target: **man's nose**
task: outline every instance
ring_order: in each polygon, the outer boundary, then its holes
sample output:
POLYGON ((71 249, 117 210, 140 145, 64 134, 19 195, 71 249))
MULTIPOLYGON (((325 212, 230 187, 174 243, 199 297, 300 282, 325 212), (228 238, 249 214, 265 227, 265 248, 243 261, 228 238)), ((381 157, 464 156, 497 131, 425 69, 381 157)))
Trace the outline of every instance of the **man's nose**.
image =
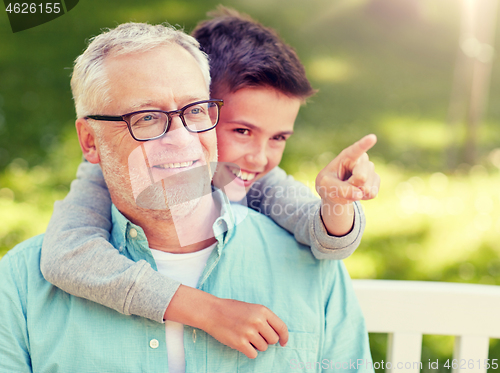
POLYGON ((193 140, 194 134, 188 131, 184 126, 179 116, 175 114, 171 119, 170 127, 168 131, 161 139, 162 144, 166 144, 175 146, 181 148, 188 146, 193 140))

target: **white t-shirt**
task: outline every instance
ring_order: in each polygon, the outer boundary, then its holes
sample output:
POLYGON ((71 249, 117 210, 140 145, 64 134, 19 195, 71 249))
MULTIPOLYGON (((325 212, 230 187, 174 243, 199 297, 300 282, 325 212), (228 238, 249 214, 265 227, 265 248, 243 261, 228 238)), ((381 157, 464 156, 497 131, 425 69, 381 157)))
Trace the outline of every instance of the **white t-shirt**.
MULTIPOLYGON (((196 288, 200 277, 205 267, 207 261, 211 253, 218 243, 216 243, 206 248, 192 253, 178 254, 169 253, 153 249, 151 251, 157 265, 158 272, 180 282, 184 285, 196 288)), ((185 373, 185 356, 183 340, 183 324, 167 320, 165 323, 166 331, 166 342, 168 357, 168 367, 170 373, 185 373)))

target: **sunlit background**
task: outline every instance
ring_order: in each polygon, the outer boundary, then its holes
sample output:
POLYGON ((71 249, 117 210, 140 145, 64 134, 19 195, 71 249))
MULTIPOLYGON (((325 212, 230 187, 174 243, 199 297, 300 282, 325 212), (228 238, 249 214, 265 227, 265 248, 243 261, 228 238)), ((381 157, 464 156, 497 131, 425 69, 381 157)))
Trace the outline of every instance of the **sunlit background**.
MULTIPOLYGON (((500 68, 496 0, 230 0, 221 2, 249 14, 266 25, 275 28, 286 41, 295 47, 318 94, 302 108, 296 123, 296 133, 289 141, 282 164, 283 168, 312 187, 316 175, 339 151, 369 132, 377 134, 379 141, 370 154, 382 179, 382 188, 376 200, 364 203, 368 223, 362 244, 346 264, 353 278, 371 278, 463 282, 500 285, 500 105, 500 68)), ((81 157, 74 128, 74 114, 69 85, 72 60, 85 49, 85 40, 103 29, 128 21, 169 22, 189 30, 220 2, 211 0, 111 1, 82 0, 69 14, 52 22, 12 35, 6 13, 0 15, 0 256, 21 241, 45 230, 55 200, 64 198, 81 157)), ((453 341, 451 337, 425 336, 422 360, 451 357, 453 341)), ((374 359, 379 362, 384 356, 385 336, 371 335, 374 359)), ((500 343, 492 339, 489 358, 500 358, 500 343)))

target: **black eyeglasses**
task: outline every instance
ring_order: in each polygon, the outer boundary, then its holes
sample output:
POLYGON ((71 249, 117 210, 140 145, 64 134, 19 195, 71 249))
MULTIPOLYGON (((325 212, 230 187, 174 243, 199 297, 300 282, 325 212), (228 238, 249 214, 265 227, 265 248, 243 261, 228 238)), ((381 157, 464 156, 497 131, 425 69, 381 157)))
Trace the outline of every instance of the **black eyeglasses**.
POLYGON ((223 100, 217 99, 210 99, 191 103, 180 109, 172 111, 150 110, 144 110, 130 113, 119 116, 89 115, 84 118, 102 121, 122 121, 126 122, 130 133, 135 140, 140 141, 144 141, 153 140, 162 137, 169 130, 173 115, 179 115, 184 126, 189 132, 198 133, 205 132, 215 128, 219 120, 220 109, 223 105, 223 100))

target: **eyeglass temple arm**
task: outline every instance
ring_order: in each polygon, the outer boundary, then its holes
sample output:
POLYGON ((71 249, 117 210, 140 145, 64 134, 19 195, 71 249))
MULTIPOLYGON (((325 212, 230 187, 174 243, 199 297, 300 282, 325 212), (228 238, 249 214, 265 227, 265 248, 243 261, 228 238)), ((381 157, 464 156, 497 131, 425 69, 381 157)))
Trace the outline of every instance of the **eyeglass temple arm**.
POLYGON ((90 116, 86 116, 85 118, 102 121, 124 121, 124 118, 121 116, 110 116, 92 115, 88 115, 90 116))

